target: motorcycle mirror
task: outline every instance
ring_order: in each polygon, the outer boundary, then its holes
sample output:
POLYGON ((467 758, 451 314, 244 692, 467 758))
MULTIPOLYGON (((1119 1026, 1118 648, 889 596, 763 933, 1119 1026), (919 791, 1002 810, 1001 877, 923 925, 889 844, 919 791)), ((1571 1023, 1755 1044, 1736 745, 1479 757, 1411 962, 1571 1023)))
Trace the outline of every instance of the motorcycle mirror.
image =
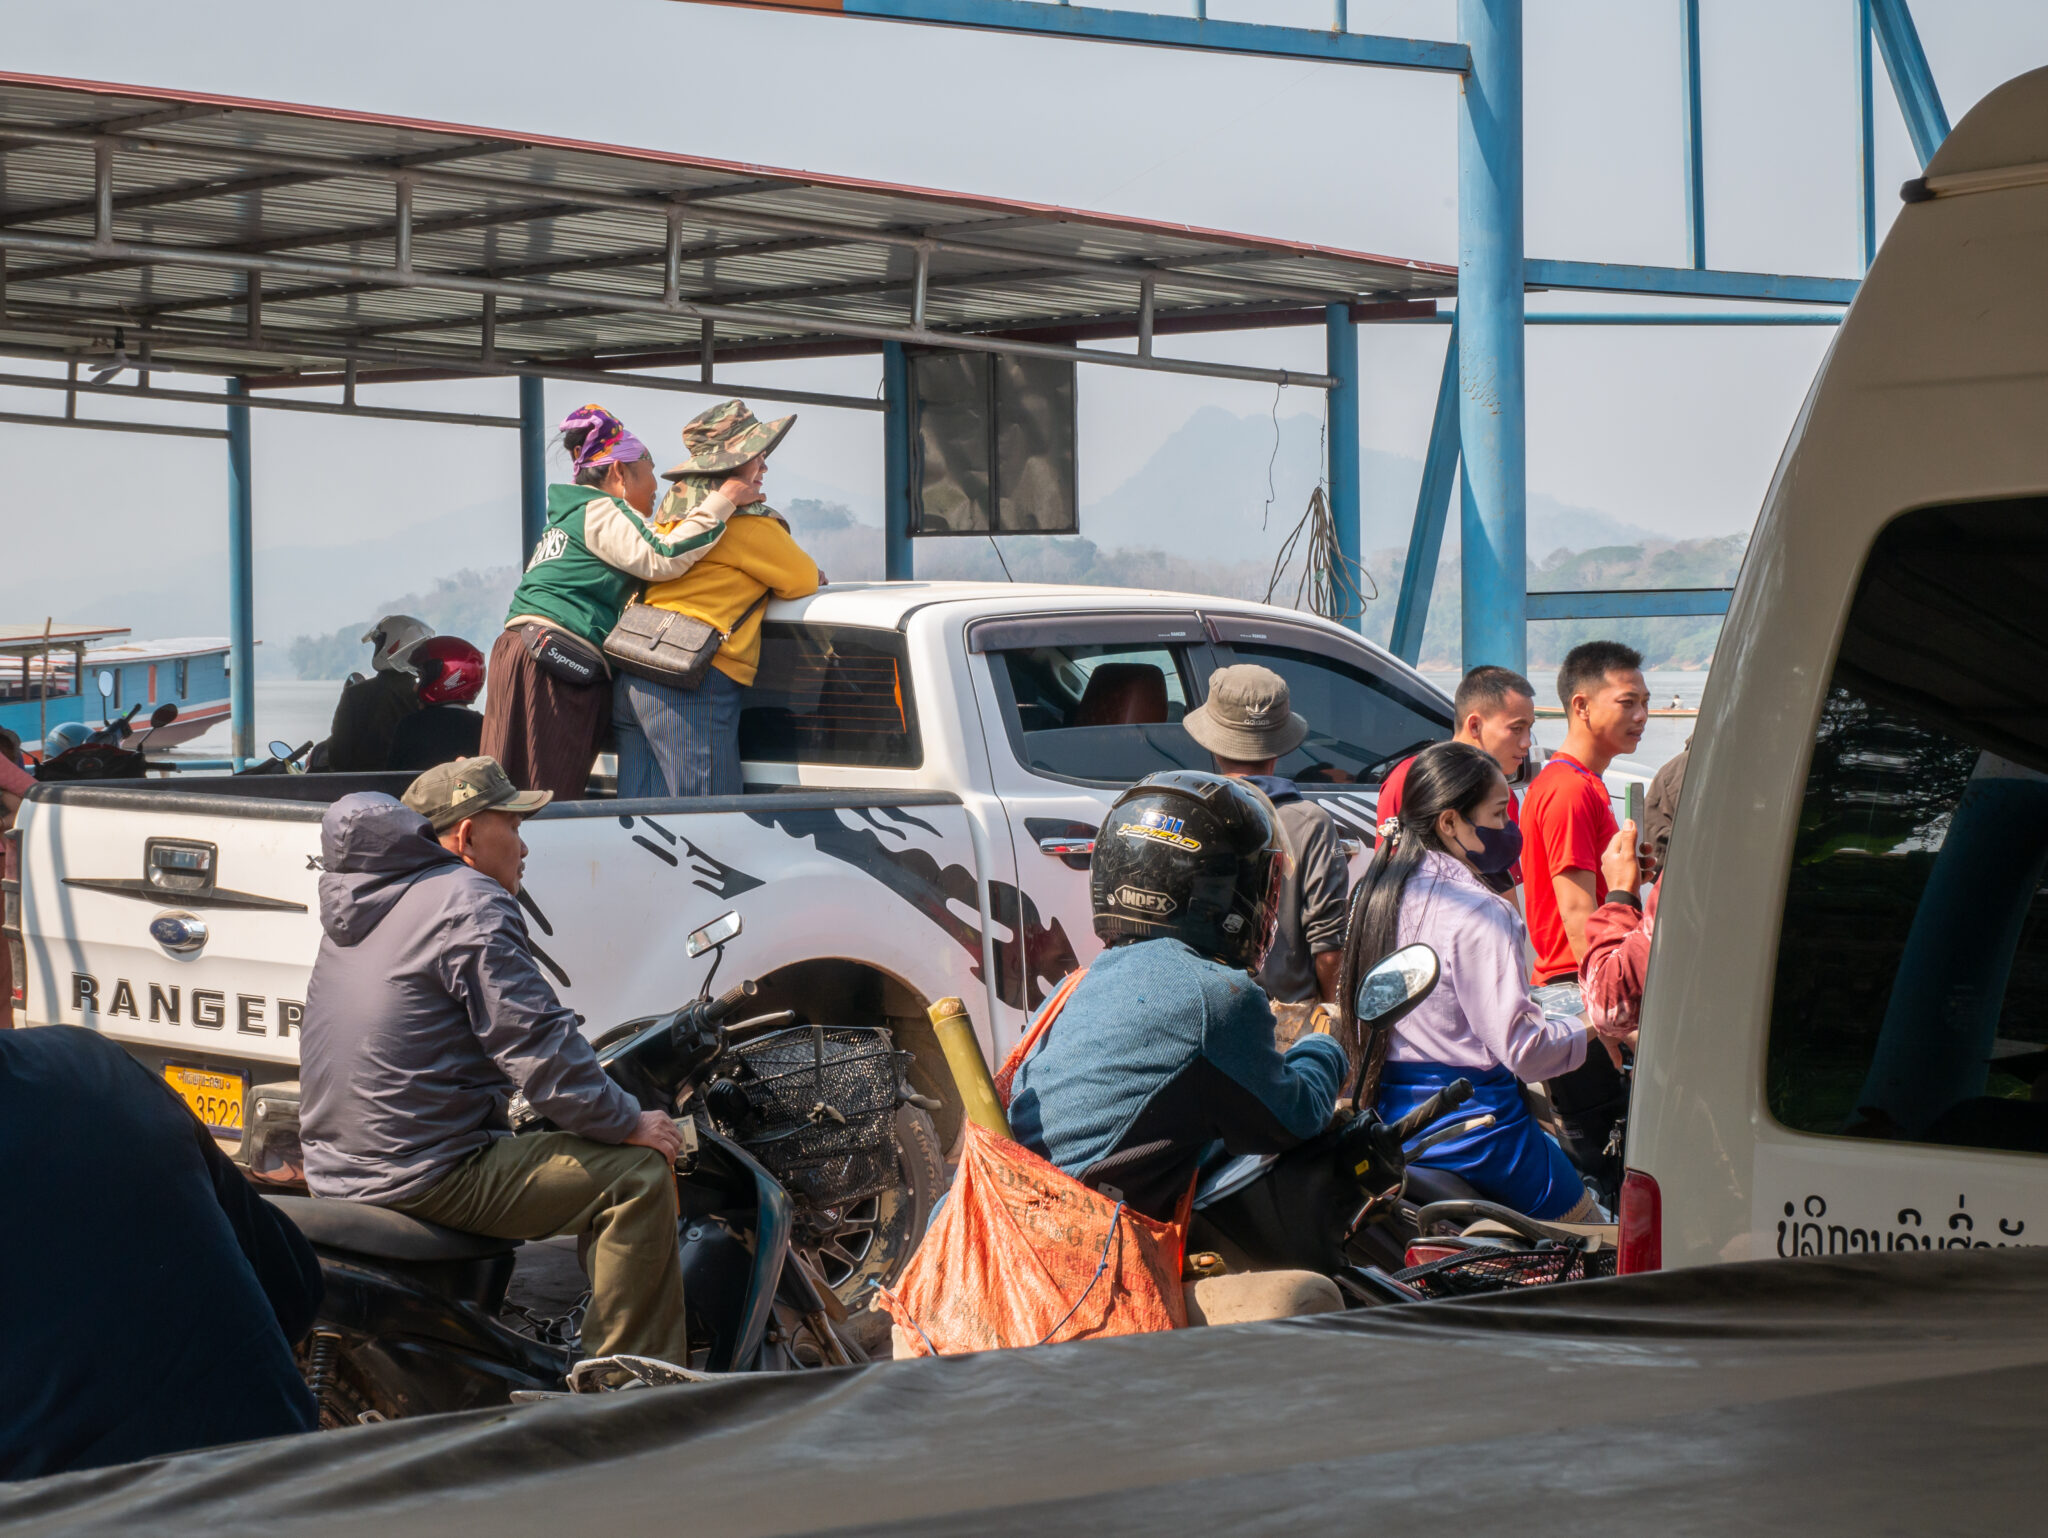
POLYGON ((288 761, 293 755, 293 750, 290 744, 282 740, 272 740, 268 745, 268 751, 272 759, 280 761, 288 761))
POLYGON ((178 708, 175 703, 166 702, 155 709, 149 719, 152 729, 160 728, 173 722, 178 717, 178 708))
POLYGON ((114 674, 111 670, 103 669, 96 674, 96 684, 99 694, 105 699, 111 699, 117 681, 114 674))
POLYGON ((1419 1004, 1436 987, 1440 973, 1439 957, 1429 945, 1417 943, 1397 950, 1375 965, 1360 982, 1355 1001, 1356 1015, 1361 1023, 1370 1025, 1419 1004))
POLYGON ((739 935, 742 930, 742 919, 736 911, 729 911, 686 938, 686 958, 693 959, 716 947, 723 945, 739 935))

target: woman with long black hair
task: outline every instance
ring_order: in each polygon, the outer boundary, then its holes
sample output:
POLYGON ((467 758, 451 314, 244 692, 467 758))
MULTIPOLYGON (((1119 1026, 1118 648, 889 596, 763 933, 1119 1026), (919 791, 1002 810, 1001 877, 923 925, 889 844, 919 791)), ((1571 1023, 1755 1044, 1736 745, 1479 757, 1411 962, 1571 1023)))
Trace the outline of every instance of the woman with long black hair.
POLYGON ((1358 979, 1383 957, 1408 944, 1427 943, 1439 956, 1442 977, 1428 999, 1392 1029, 1365 1041, 1365 1094, 1389 1121, 1406 1114, 1458 1077, 1472 1082, 1474 1097, 1446 1121, 1492 1113, 1493 1125, 1437 1145, 1422 1163, 1455 1173, 1489 1199, 1541 1220, 1589 1221, 1604 1215, 1565 1154, 1534 1120, 1522 1097, 1522 1083, 1547 1080, 1582 1064, 1590 1042, 1587 1027, 1546 1017, 1529 992, 1525 973, 1526 931, 1513 906, 1484 885, 1481 876, 1507 869, 1521 852, 1519 830, 1507 817, 1509 789, 1494 759, 1476 747, 1450 741, 1432 746, 1414 759, 1393 831, 1384 835, 1352 902, 1341 988, 1347 1038, 1358 1041, 1353 1011, 1358 979))

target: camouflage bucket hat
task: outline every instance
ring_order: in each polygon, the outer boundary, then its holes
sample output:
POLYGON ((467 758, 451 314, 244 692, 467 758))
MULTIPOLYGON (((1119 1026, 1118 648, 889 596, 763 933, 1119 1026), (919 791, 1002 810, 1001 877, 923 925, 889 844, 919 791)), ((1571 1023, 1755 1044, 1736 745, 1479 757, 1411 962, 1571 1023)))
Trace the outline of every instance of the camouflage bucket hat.
POLYGON ((662 477, 673 481, 684 475, 717 473, 736 469, 754 457, 772 453, 796 419, 795 414, 766 423, 760 422, 742 400, 731 400, 706 410, 682 427, 682 438, 692 457, 664 472, 662 477))

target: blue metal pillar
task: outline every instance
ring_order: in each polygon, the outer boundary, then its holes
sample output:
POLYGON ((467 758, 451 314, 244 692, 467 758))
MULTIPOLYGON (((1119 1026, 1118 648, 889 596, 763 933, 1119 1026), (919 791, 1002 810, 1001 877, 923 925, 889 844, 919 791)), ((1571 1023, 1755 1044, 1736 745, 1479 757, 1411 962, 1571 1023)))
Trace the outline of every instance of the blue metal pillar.
POLYGON ((1447 344, 1446 354, 1390 642, 1392 652, 1413 667, 1419 659, 1446 526, 1452 482, 1459 463, 1459 343, 1455 316, 1447 344))
POLYGON ((1684 151, 1686 156, 1685 202, 1688 258, 1692 268, 1703 270, 1707 267, 1705 231, 1699 16, 1699 0, 1679 0, 1682 61, 1681 97, 1684 151))
POLYGON ((1878 44, 1923 172, 1951 128, 1906 0, 1871 0, 1871 13, 1878 44))
POLYGON ((1874 95, 1871 0, 1852 0, 1856 16, 1860 129, 1859 225, 1862 270, 1866 272, 1874 259, 1876 247, 1876 209, 1874 143, 1874 95))
POLYGON ((885 575, 886 580, 911 580, 914 568, 910 532, 910 487, 909 388, 907 359, 901 342, 883 343, 884 446, 885 494, 884 503, 885 575))
POLYGON ((1522 0, 1458 0, 1460 37, 1471 49, 1472 67, 1461 83, 1459 121, 1459 314, 1462 590, 1462 667, 1495 664, 1526 672, 1526 471, 1522 73, 1522 0))
MULTIPOLYGON (((226 408, 228 439, 228 495, 229 639, 231 757, 237 770, 254 758, 253 510, 251 468, 250 411, 246 405, 230 403, 226 408)), ((241 378, 227 381, 229 397, 245 397, 248 388, 241 378)))
POLYGON ((520 567, 525 565, 545 529, 547 518, 546 450, 548 439, 544 394, 545 381, 541 378, 522 376, 519 380, 520 421, 521 527, 520 567))
MULTIPOLYGON (((1329 501, 1344 578, 1335 587, 1341 598, 1362 568, 1362 508, 1360 470, 1360 428, 1361 394, 1358 372, 1358 333, 1348 303, 1326 306, 1326 372, 1338 381, 1326 394, 1329 425, 1328 456, 1329 501)), ((1339 621, 1362 632, 1364 616, 1362 596, 1356 611, 1339 621)))

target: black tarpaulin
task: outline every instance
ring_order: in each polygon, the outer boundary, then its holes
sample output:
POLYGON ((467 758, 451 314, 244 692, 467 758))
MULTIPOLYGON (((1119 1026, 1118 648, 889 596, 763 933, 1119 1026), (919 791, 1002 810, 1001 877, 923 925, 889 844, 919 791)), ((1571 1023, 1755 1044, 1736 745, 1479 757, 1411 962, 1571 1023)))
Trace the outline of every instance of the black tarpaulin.
POLYGON ((1310 1319, 566 1401, 255 1444, 0 1489, 0 1524, 12 1538, 78 1533, 465 1538, 469 1535, 978 1534, 1414 1533, 1444 1531, 1598 1534, 2036 1532, 2042 1527, 2041 1449, 2048 1438, 2048 1252, 2013 1250, 1747 1264, 1310 1319))

